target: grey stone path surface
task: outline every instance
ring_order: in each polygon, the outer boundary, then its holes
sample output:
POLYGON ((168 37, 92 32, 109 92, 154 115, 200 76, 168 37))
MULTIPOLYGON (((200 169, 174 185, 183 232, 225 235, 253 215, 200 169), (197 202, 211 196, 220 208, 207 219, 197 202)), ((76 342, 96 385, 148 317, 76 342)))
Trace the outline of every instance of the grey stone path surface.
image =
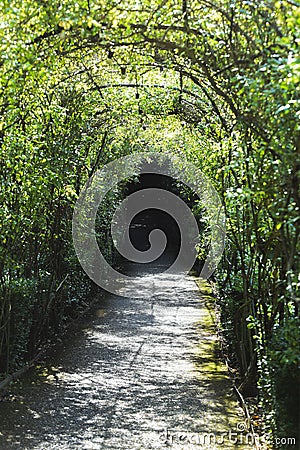
POLYGON ((153 283, 153 296, 144 299, 124 298, 109 295, 99 304, 94 316, 82 332, 76 334, 52 360, 51 367, 26 382, 17 392, 14 400, 0 403, 0 449, 7 450, 66 450, 80 449, 89 450, 112 449, 116 450, 159 449, 209 449, 254 448, 246 445, 248 438, 244 431, 244 417, 233 394, 226 369, 218 354, 216 338, 205 304, 205 297, 201 295, 193 278, 181 280, 171 275, 146 275, 141 278, 140 289, 153 283))

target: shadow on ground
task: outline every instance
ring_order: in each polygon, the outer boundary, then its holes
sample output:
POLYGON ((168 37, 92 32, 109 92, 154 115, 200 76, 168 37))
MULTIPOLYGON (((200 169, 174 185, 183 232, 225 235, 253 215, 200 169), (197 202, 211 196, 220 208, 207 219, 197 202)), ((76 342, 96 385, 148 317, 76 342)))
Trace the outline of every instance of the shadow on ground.
MULTIPOLYGON (((178 279, 174 276, 155 275, 156 290, 152 298, 137 299, 108 296, 99 303, 83 328, 69 338, 60 352, 54 355, 46 368, 37 368, 19 385, 12 386, 13 397, 0 405, 1 425, 0 448, 4 450, 87 449, 183 449, 215 449, 247 448, 244 434, 237 429, 243 426, 244 418, 233 394, 226 369, 219 356, 216 338, 204 298, 192 278, 178 279), (239 434, 239 443, 228 435, 237 430, 239 434)), ((141 285, 148 282, 148 276, 141 276, 141 285)))

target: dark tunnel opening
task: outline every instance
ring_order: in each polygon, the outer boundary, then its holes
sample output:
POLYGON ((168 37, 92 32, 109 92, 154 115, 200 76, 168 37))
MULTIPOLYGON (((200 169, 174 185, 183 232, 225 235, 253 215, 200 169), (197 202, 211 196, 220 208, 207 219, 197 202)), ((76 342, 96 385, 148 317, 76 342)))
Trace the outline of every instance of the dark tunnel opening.
MULTIPOLYGON (((142 251, 148 250, 150 246, 149 239, 150 232, 155 229, 161 229, 164 233, 167 239, 167 244, 165 250, 161 256, 151 263, 145 263, 145 269, 153 269, 155 267, 159 270, 169 266, 173 263, 179 253, 181 242, 180 230, 174 218, 166 212, 158 209, 149 208, 137 214, 133 219, 130 225, 129 233, 131 241, 135 248, 142 251)), ((157 188, 174 192, 174 183, 171 178, 163 175, 148 173, 150 174, 141 174, 138 182, 132 182, 127 185, 127 196, 138 191, 151 188, 157 188)))
MULTIPOLYGON (((131 221, 129 229, 129 235, 131 243, 136 249, 144 252, 150 248, 149 235, 152 230, 158 229, 162 230, 166 237, 167 241, 166 247, 162 255, 153 261, 141 264, 136 262, 130 261, 119 254, 117 257, 117 265, 120 271, 125 274, 130 274, 134 272, 153 273, 158 273, 164 271, 174 263, 180 251, 181 241, 180 229, 175 219, 168 213, 159 209, 153 208, 148 208, 136 214, 131 221)), ((124 190, 125 198, 136 192, 151 188, 156 188, 171 192, 182 199, 191 208, 195 200, 195 196, 190 192, 184 191, 183 186, 172 178, 164 175, 153 173, 145 173, 138 176, 138 180, 128 182, 124 190)))

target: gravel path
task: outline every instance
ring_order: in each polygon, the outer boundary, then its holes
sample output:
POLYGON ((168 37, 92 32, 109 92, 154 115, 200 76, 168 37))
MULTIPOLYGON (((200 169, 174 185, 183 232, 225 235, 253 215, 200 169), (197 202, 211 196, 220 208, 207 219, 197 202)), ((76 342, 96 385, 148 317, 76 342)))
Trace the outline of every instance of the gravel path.
POLYGON ((16 398, 0 403, 1 432, 0 437, 0 449, 7 450, 65 450, 81 449, 88 450, 112 449, 117 450, 158 449, 247 449, 247 436, 243 432, 244 418, 233 394, 226 368, 219 358, 217 342, 212 323, 205 305, 205 297, 199 291, 194 280, 190 277, 180 281, 175 275, 144 275, 141 281, 141 290, 151 282, 154 287, 152 296, 144 299, 124 298, 109 295, 97 305, 94 315, 81 332, 76 333, 52 359, 49 367, 40 369, 23 383, 23 387, 12 386, 16 398))

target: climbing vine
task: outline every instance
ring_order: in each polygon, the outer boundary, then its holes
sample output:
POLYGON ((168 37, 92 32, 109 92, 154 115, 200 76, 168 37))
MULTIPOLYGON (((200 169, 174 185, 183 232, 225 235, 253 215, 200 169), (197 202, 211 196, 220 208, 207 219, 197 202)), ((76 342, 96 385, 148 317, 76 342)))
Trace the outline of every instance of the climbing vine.
MULTIPOLYGON (((92 287, 79 268, 71 243, 71 219, 74 202, 87 179, 99 168, 114 158, 142 150, 165 151, 170 146, 199 166, 209 177, 222 197, 227 217, 227 244, 224 257, 217 273, 223 324, 232 358, 239 367, 241 388, 245 395, 256 395, 257 386, 267 422, 266 429, 275 436, 294 435, 297 422, 297 395, 299 352, 296 344, 299 338, 299 228, 300 224, 299 161, 300 139, 299 116, 299 73, 300 6, 294 1, 255 0, 132 2, 69 0, 49 2, 1 0, 1 18, 0 181, 1 185, 0 234, 0 331, 1 373, 10 372, 32 357, 50 335, 59 332, 63 323, 79 309, 92 287)), ((110 214, 122 196, 122 189, 114 193, 102 215, 99 232, 100 240, 105 238, 110 214)), ((109 248, 106 257, 114 258, 109 248)))

